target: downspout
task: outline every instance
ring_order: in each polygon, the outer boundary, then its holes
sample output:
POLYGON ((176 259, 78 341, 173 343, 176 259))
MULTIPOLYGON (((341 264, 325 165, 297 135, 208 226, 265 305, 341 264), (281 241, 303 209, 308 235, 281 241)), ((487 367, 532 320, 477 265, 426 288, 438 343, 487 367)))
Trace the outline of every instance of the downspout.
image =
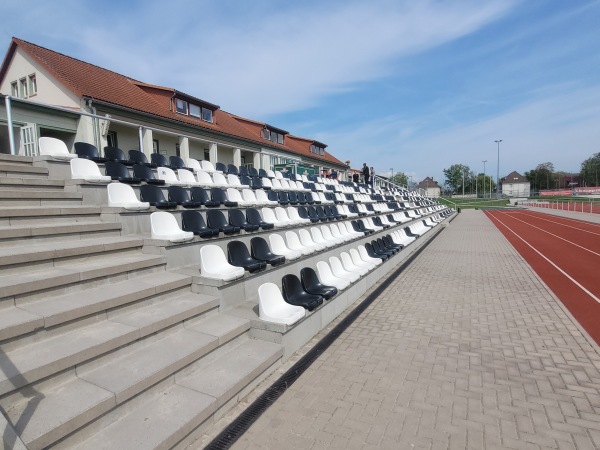
POLYGON ((10 96, 7 95, 5 98, 5 104, 6 104, 8 128, 9 140, 10 154, 14 156, 16 153, 14 135, 12 116, 10 96))

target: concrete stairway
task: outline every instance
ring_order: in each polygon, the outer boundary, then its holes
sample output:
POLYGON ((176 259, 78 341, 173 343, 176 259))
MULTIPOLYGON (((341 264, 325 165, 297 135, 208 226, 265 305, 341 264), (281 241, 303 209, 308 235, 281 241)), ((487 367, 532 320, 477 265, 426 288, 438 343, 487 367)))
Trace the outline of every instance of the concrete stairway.
POLYGON ((32 165, 31 158, 0 156, 0 409, 18 438, 3 430, 4 446, 8 448, 109 448, 113 449, 170 448, 190 437, 194 430, 225 410, 272 369, 280 361, 283 351, 281 345, 250 339, 248 320, 219 313, 219 299, 192 291, 192 276, 167 272, 165 256, 142 253, 144 239, 139 236, 120 236, 120 224, 101 221, 102 207, 83 205, 77 193, 64 191, 64 181, 47 179, 47 173, 32 165))

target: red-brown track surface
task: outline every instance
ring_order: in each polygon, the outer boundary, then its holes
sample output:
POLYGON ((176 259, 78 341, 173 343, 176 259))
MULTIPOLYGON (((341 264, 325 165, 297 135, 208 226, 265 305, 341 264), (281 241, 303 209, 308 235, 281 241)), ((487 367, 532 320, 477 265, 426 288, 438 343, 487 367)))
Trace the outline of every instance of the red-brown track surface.
POLYGON ((504 211, 487 209, 486 214, 560 300, 595 341, 600 345, 600 225, 524 210, 504 211))

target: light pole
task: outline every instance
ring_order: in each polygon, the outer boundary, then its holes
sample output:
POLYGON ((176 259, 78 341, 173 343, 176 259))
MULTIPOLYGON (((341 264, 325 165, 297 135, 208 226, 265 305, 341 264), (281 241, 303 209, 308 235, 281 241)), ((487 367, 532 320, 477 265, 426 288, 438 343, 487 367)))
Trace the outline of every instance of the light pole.
POLYGON ((500 181, 499 176, 499 154, 500 142, 502 142, 502 139, 501 139, 493 141, 497 143, 497 168, 497 185, 496 190, 497 198, 499 198, 500 197, 499 190, 500 181))
POLYGON ((483 198, 485 198, 485 194, 486 192, 485 188, 486 180, 486 170, 485 165, 487 161, 488 160, 483 160, 484 170, 483 188, 482 190, 483 196, 483 198))
POLYGON ((412 184, 413 186, 412 179, 412 175, 409 175, 410 182, 409 189, 410 190, 412 190, 412 184))
POLYGON ((462 196, 464 199, 464 190, 465 174, 464 170, 463 168, 462 175, 462 196))

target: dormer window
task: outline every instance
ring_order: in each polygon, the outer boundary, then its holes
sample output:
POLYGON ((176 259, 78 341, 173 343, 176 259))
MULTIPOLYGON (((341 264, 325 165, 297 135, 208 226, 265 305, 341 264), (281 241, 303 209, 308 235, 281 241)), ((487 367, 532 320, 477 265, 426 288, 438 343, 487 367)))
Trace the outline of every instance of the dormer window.
POLYGON ((268 129, 270 128, 265 127, 262 131, 262 135, 264 139, 269 140, 272 142, 284 145, 284 135, 286 134, 276 131, 268 129))
POLYGON ((183 114, 189 114, 190 116, 198 118, 206 122, 213 123, 213 112, 211 109, 197 105, 192 103, 188 103, 182 100, 176 99, 176 112, 183 114), (183 108, 179 109, 179 102, 185 103, 185 111, 183 108))
POLYGON ((311 148, 310 149, 311 153, 313 153, 319 155, 323 155, 324 153, 324 147, 315 144, 311 144, 311 148))
POLYGON ((180 99, 176 99, 175 102, 175 108, 177 113, 184 114, 188 115, 188 103, 185 101, 180 99))

